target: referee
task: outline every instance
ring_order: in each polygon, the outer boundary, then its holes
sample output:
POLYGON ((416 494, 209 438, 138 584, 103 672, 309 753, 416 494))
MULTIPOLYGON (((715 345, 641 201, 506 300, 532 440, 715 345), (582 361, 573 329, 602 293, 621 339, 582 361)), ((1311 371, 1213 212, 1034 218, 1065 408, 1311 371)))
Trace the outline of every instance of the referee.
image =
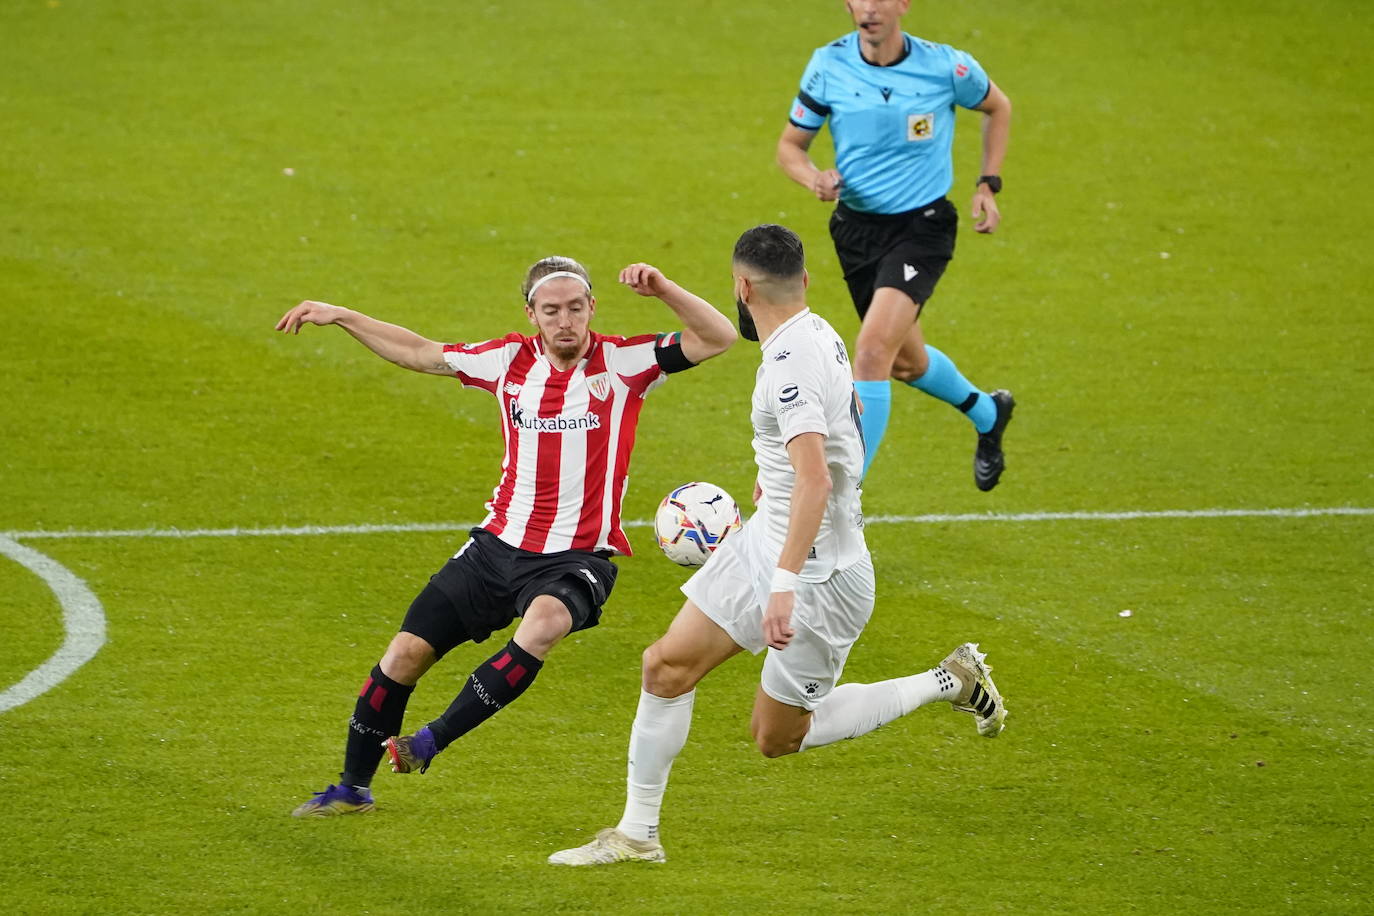
POLYGON ((958 213, 946 196, 952 184, 952 148, 956 105, 984 112, 981 172, 971 201, 976 232, 993 233, 1001 219, 995 196, 1002 189, 1000 171, 1008 141, 1012 105, 970 54, 906 34, 900 26, 910 0, 847 0, 856 30, 814 51, 777 147, 777 161, 787 175, 825 201, 837 201, 829 227, 849 291, 862 322, 854 353, 855 386, 864 405, 865 474, 888 426, 891 398, 889 376, 956 407, 970 418, 978 433, 973 475, 980 491, 995 488, 1005 465, 1001 439, 1015 404, 1010 391, 985 392, 973 386, 943 352, 925 343, 918 318, 954 252, 958 213), (820 170, 809 157, 810 144, 828 119, 835 150, 836 169, 820 170))

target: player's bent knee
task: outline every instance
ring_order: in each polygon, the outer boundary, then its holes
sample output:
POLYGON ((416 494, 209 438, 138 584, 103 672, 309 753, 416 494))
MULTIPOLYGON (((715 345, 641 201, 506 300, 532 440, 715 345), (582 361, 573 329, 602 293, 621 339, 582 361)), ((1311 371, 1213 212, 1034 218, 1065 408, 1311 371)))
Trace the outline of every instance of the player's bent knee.
POLYGON ((553 647, 571 632, 572 617, 566 606, 558 599, 548 595, 541 595, 534 600, 526 610, 514 636, 516 643, 536 657, 542 660, 553 647))
POLYGON ((754 737, 756 745, 761 753, 768 758, 775 758, 799 752, 803 737, 793 737, 769 733, 760 730, 755 733, 754 737))
POLYGON ((914 382, 923 376, 928 368, 928 364, 918 366, 912 363, 899 362, 893 364, 891 372, 892 379, 908 384, 914 382))
POLYGON ((572 618, 570 613, 562 602, 542 595, 526 612, 524 619, 541 632, 548 635, 555 635, 560 638, 571 632, 572 618))
POLYGON ((750 727, 756 746, 765 757, 774 758, 791 754, 799 751, 811 725, 811 714, 800 708, 782 703, 770 697, 761 687, 757 694, 750 727))
POLYGON ((380 666, 386 675, 401 684, 412 685, 432 666, 436 659, 436 654, 432 646, 425 640, 413 634, 402 631, 393 638, 380 662, 380 666))
POLYGON ((643 689, 652 695, 667 699, 683 695, 695 687, 695 680, 687 667, 673 664, 668 660, 657 641, 645 649, 642 658, 642 679, 643 689))
POLYGON ((897 354, 892 363, 891 370, 891 378, 906 383, 911 383, 922 377, 929 370, 929 360, 926 355, 924 347, 920 347, 914 353, 910 352, 910 348, 905 348, 897 354))
POLYGON ((893 369, 891 353, 884 351, 856 349, 853 365, 855 379, 865 381, 880 381, 885 379, 893 369))

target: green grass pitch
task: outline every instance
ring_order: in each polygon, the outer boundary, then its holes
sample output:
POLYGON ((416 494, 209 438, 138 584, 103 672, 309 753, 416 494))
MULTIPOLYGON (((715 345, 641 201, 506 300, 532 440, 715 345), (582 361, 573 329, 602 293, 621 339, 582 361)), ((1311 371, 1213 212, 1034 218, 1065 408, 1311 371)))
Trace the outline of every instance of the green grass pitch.
MULTIPOLYGON (((483 394, 388 367, 334 328, 274 336, 275 319, 303 297, 344 303, 442 339, 479 339, 523 327, 517 289, 527 263, 552 252, 582 258, 598 284, 600 330, 664 330, 668 311, 613 284, 621 265, 646 259, 728 309, 730 245, 757 221, 786 222, 809 244, 812 301, 850 341, 857 328, 824 231, 827 211, 775 169, 771 152, 810 49, 848 29, 842 4, 552 0, 496 5, 433 2, 5 0, 0 13, 0 530, 79 576, 104 605, 109 640, 91 661, 53 689, 0 715, 0 885, 13 912, 1050 913, 1368 912, 1370 907, 1374 516, 1357 515, 892 522, 883 517, 1374 507, 1371 78, 1374 21, 1360 1, 914 3, 907 29, 973 52, 1016 104, 1000 232, 987 239, 966 231, 924 324, 975 383, 1016 391, 1007 476, 991 495, 971 485, 972 431, 948 408, 903 390, 865 496, 881 599, 845 675, 867 681, 923 669, 966 638, 987 648, 1013 715, 998 741, 978 740, 966 717, 928 708, 860 740, 776 761, 758 756, 746 731, 758 660, 738 659, 706 680, 665 804, 666 866, 555 870, 543 858, 618 818, 641 651, 671 620, 682 578, 638 527, 603 626, 560 646, 533 691, 449 750, 423 778, 378 777, 375 815, 301 823, 288 810, 335 777, 352 697, 422 582, 462 541, 457 531, 301 536, 92 537, 95 532, 471 522, 497 479, 497 415, 483 394), (17 533, 86 531, 64 540, 17 533)), ((650 397, 625 514, 642 520, 671 485, 706 478, 746 498, 752 482, 745 404, 758 352, 745 344, 650 397)), ((19 681, 63 643, 62 607, 34 572, 0 555, 0 691, 19 681)), ((422 681, 410 721, 438 712, 488 647, 464 646, 422 681)), ((978 117, 961 114, 953 199, 965 212, 977 165, 978 117)))

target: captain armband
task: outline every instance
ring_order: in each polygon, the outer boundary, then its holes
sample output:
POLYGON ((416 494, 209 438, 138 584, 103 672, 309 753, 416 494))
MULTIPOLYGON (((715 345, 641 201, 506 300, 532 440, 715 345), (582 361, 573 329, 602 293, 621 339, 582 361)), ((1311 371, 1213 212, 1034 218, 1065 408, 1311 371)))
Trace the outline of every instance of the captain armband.
POLYGON ((655 355, 658 366, 664 373, 671 374, 693 368, 698 364, 688 359, 683 351, 680 331, 670 334, 661 335, 655 349, 655 355))

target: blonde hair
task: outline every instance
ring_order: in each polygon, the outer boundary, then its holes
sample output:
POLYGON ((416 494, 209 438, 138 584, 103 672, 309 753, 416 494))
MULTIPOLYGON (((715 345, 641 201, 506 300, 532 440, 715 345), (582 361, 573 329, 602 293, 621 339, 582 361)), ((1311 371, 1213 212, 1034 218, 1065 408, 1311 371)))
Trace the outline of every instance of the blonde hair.
POLYGON ((529 268, 521 289, 523 299, 528 303, 532 292, 537 284, 544 278, 555 273, 571 273, 581 278, 586 283, 589 293, 591 288, 590 278, 586 269, 574 259, 562 256, 549 256, 538 261, 529 268))

